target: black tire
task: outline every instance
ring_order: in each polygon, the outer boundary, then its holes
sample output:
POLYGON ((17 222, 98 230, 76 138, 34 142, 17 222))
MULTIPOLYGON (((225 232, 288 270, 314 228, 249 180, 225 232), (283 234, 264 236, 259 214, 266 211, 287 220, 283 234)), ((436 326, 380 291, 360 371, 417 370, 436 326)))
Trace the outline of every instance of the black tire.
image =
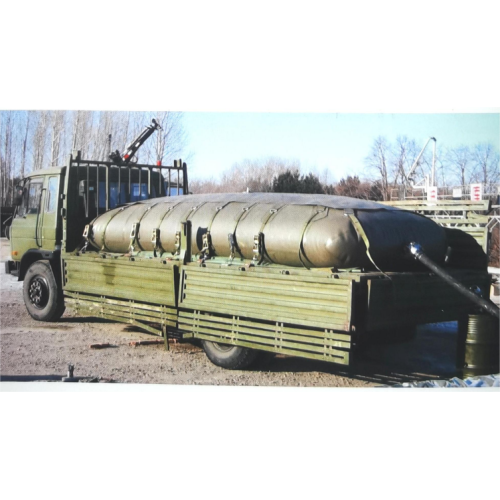
POLYGON ((29 314, 34 319, 38 321, 56 321, 61 317, 64 312, 65 308, 62 290, 58 286, 50 265, 48 261, 37 261, 29 267, 24 278, 23 289, 23 295, 25 304, 29 314))
POLYGON ((211 362, 220 367, 233 370, 246 368, 254 362, 258 355, 258 351, 238 346, 223 344, 204 340, 201 342, 204 350, 207 356, 211 362))

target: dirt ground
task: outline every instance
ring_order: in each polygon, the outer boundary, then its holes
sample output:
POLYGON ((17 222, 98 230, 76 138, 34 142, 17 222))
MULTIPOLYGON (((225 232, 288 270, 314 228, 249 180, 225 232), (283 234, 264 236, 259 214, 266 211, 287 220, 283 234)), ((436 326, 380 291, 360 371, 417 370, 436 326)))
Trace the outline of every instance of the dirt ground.
MULTIPOLYGON (((28 376, 40 380, 66 376, 68 363, 74 364, 74 377, 91 377, 100 382, 166 384, 337 387, 366 387, 398 384, 408 381, 450 378, 457 375, 455 367, 457 323, 443 323, 419 327, 416 337, 410 342, 373 347, 360 354, 353 367, 347 368, 328 363, 283 356, 275 356, 248 370, 225 370, 212 364, 198 345, 187 343, 172 344, 168 352, 163 344, 132 347, 129 342, 139 340, 149 340, 158 338, 131 326, 94 318, 80 318, 68 309, 58 323, 45 323, 34 321, 26 311, 22 296, 22 282, 18 282, 16 277, 4 274, 2 263, 0 295, 0 373, 4 381, 12 377, 28 376), (89 344, 108 343, 112 346, 104 349, 90 349, 89 344)), ((1 261, 8 257, 8 241, 1 238, 1 261)))

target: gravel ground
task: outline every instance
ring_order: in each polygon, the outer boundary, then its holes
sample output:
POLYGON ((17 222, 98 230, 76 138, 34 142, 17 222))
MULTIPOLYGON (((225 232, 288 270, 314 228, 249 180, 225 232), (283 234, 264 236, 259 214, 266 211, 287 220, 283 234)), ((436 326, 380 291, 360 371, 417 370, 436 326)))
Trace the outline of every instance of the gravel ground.
MULTIPOLYGON (((103 382, 164 384, 237 385, 268 386, 370 387, 385 384, 389 385, 412 381, 455 376, 456 323, 445 323, 420 327, 415 339, 410 342, 370 348, 359 357, 356 364, 348 369, 328 363, 276 355, 249 370, 232 371, 222 369, 212 364, 198 345, 187 343, 171 344, 171 349, 167 352, 162 344, 131 347, 128 342, 139 340, 150 340, 158 338, 131 326, 94 318, 78 318, 68 309, 58 323, 45 323, 34 321, 26 311, 22 296, 22 283, 12 276, 4 274, 2 265, 0 296, 0 346, 1 350, 0 371, 1 376, 66 376, 68 362, 75 366, 74 377, 94 377, 103 382), (108 343, 113 347, 98 350, 89 348, 89 344, 108 343)), ((1 238, 2 261, 8 257, 8 241, 1 238)))

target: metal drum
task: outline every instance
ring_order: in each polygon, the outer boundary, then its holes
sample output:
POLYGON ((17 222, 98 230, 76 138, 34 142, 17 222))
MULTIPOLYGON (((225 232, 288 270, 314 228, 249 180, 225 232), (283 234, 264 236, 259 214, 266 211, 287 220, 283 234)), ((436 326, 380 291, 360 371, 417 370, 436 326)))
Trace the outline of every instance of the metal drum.
POLYGON ((459 328, 459 333, 457 353, 457 368, 462 371, 463 378, 471 377, 480 375, 499 374, 499 324, 497 319, 492 316, 486 314, 468 315, 468 321, 461 324, 459 328))

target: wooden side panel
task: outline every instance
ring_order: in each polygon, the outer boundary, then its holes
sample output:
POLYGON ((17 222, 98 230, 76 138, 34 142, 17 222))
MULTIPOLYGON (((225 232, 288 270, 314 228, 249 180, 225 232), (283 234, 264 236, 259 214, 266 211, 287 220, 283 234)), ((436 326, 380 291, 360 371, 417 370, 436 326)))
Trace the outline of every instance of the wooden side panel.
POLYGON ((185 266, 182 270, 179 297, 179 330, 185 332, 184 336, 267 351, 345 364, 349 364, 349 352, 351 348, 351 324, 353 308, 353 280, 335 279, 313 275, 303 276, 283 275, 270 273, 185 266))
POLYGON ((197 311, 191 311, 179 310, 179 329, 184 332, 184 338, 195 338, 289 355, 326 361, 347 365, 349 364, 349 351, 351 347, 351 335, 347 333, 340 333, 333 330, 323 330, 315 328, 295 328, 284 323, 249 320, 236 315, 231 317, 197 311))
POLYGON ((146 304, 133 301, 123 301, 110 299, 78 292, 66 292, 65 302, 73 308, 77 315, 83 316, 87 315, 135 325, 152 333, 160 335, 164 335, 165 328, 170 327, 174 328, 177 327, 177 309, 173 307, 163 306, 154 306, 150 304, 146 304))
POLYGON ((63 256, 64 292, 79 292, 112 298, 117 298, 164 305, 177 306, 176 299, 175 286, 178 267, 169 263, 165 264, 158 260, 131 261, 126 258, 120 259, 108 258, 104 259, 89 253, 78 256, 63 256))
POLYGON ((311 277, 307 280, 301 277, 275 274, 271 275, 258 274, 251 271, 228 270, 185 266, 182 271, 179 307, 194 310, 245 317, 317 328, 350 331, 352 311, 352 296, 353 284, 351 280, 320 278, 311 277))

